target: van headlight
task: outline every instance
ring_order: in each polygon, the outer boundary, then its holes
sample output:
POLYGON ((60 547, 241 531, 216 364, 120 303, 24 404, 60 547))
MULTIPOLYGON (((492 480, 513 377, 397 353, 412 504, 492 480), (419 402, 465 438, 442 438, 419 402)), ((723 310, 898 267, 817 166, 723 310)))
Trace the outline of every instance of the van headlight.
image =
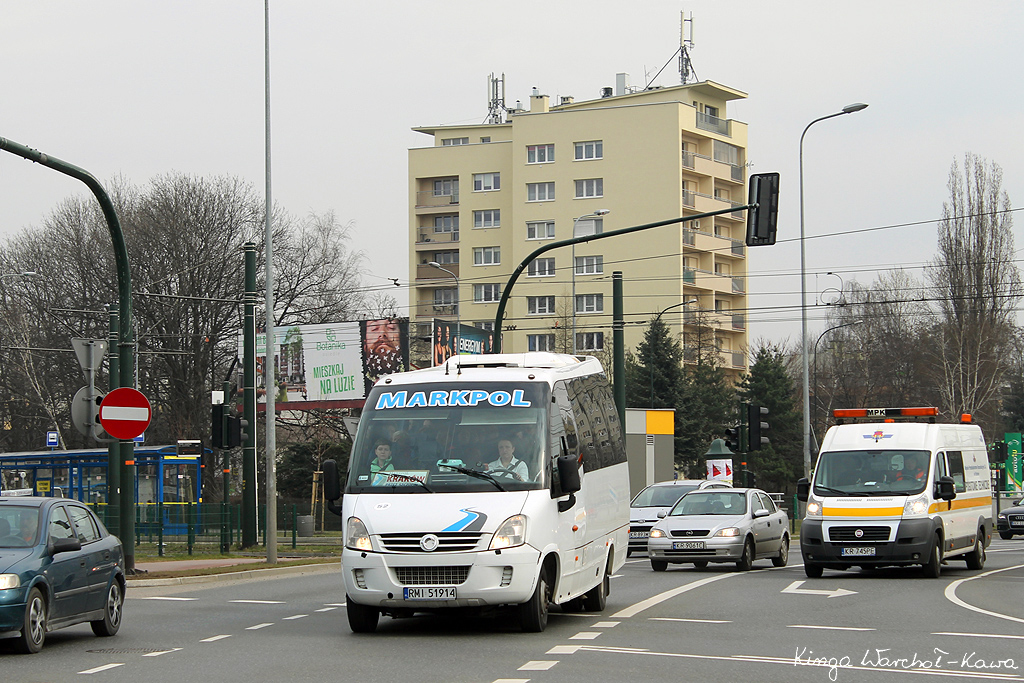
POLYGON ((494 534, 490 544, 489 549, 494 550, 516 547, 525 543, 526 525, 526 519, 525 515, 518 514, 511 517, 504 521, 494 534))
POLYGON ((907 500, 904 507, 903 516, 905 517, 926 515, 929 508, 929 503, 927 495, 922 495, 915 498, 907 500))
POLYGON ((363 551, 371 551, 372 547, 369 535, 363 522, 358 517, 350 517, 347 524, 345 537, 346 537, 345 546, 351 549, 363 551))
POLYGON ((822 504, 819 500, 813 499, 809 499, 806 505, 805 514, 805 518, 822 518, 822 504))
POLYGON ((0 590, 4 590, 16 588, 20 587, 20 579, 18 574, 0 574, 0 590))

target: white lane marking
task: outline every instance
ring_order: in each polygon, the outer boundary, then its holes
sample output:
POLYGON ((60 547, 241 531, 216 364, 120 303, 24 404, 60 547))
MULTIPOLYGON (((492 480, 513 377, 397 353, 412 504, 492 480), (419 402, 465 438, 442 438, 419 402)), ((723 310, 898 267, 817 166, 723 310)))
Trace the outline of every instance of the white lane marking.
POLYGON ((550 669, 556 665, 559 661, 530 661, 517 669, 521 671, 545 671, 550 669))
POLYGON ((550 655, 565 654, 574 654, 583 646, 577 645, 560 645, 552 648, 545 653, 550 655))
POLYGON ((826 596, 830 598, 840 597, 857 594, 857 592, 839 588, 833 590, 811 589, 800 588, 806 582, 801 580, 792 582, 791 584, 781 591, 781 593, 788 594, 826 596))
POLYGON ((610 577, 608 578, 620 578, 624 575, 616 574, 612 574, 608 576, 610 577))
POLYGON ((575 635, 570 637, 570 639, 581 640, 591 640, 595 639, 601 635, 601 632, 588 632, 580 632, 575 635))
POLYGON ((798 624, 796 625, 788 625, 787 628, 810 629, 845 631, 875 631, 875 628, 859 627, 824 626, 820 625, 804 625, 798 624))
POLYGON ((246 604, 285 604, 285 601, 263 600, 230 600, 229 603, 246 604))
POLYGON ((725 620, 695 619, 661 617, 650 618, 650 620, 677 622, 698 623, 721 624, 733 623, 731 621, 725 620))
POLYGON ((996 634, 972 633, 946 632, 936 632, 931 635, 955 636, 964 637, 991 638, 1002 639, 1009 639, 1024 640, 1024 636, 1018 635, 996 634))
POLYGON ((743 575, 739 573, 723 574, 697 580, 671 590, 662 593, 637 603, 618 612, 610 616, 613 618, 625 618, 634 616, 639 613, 683 593, 717 581, 743 575))
POLYGON ((97 673, 119 667, 125 665, 122 663, 113 663, 78 672, 78 674, 82 674, 87 675, 97 673))
POLYGON ((170 601, 193 601, 198 600, 198 598, 190 597, 181 597, 159 596, 150 596, 148 597, 141 597, 135 599, 147 600, 170 601))
POLYGON ((1016 569, 1023 569, 1024 565, 1016 565, 1009 567, 1003 568, 982 573, 974 576, 956 580, 950 583, 946 588, 944 592, 945 597, 952 602, 966 609, 982 614, 1018 623, 1024 623, 1024 619, 987 610, 971 605, 962 600, 956 596, 956 590, 962 584, 974 580, 990 576, 999 573, 1016 569))
POLYGON ((199 642, 205 643, 218 641, 224 639, 232 637, 230 634, 223 634, 200 640, 199 642))
POLYGON ((274 624, 269 622, 267 623, 263 623, 248 627, 244 630, 257 630, 271 626, 274 624))
POLYGON ((622 622, 614 621, 601 621, 592 625, 592 628, 612 628, 616 626, 622 622))
POLYGON ((326 608, 321 608, 314 611, 319 612, 327 612, 332 611, 338 609, 337 607, 324 607, 326 608))
POLYGON ((297 614, 287 617, 285 617, 284 620, 294 620, 304 618, 308 616, 308 614, 297 614))
POLYGON ((495 679, 494 683, 529 683, 530 679, 511 679, 504 678, 500 679, 495 679))
POLYGON ((173 648, 167 650, 149 653, 144 654, 141 656, 148 657, 155 657, 174 652, 182 650, 182 648, 173 648))
POLYGON ((341 603, 325 603, 325 606, 336 607, 343 607, 347 605, 347 602, 343 602, 341 603))

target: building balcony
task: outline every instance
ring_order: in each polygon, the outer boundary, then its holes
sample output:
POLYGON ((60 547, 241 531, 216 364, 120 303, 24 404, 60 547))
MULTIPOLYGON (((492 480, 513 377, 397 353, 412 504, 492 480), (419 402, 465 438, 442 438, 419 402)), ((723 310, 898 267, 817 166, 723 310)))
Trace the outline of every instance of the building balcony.
POLYGON ((696 114, 696 128, 705 130, 722 135, 727 137, 731 137, 731 121, 712 116, 698 111, 696 114))
POLYGON ((417 318, 449 317, 453 318, 458 316, 458 304, 443 304, 428 302, 418 304, 415 309, 415 313, 417 318))
POLYGON ((435 233, 432 228, 428 227, 421 227, 417 236, 416 247, 417 251, 437 248, 440 245, 445 245, 459 242, 459 231, 435 233))
POLYGON ((416 202, 415 207, 418 212, 431 213, 450 211, 459 207, 459 195, 457 192, 449 195, 440 195, 436 194, 431 190, 426 191, 420 191, 416 193, 416 202))
MULTIPOLYGON (((451 283, 452 277, 447 273, 427 264, 422 263, 417 265, 416 272, 416 281, 425 280, 437 281, 446 280, 451 283)), ((459 264, 452 264, 441 264, 442 267, 454 273, 455 277, 459 277, 460 273, 459 264)))

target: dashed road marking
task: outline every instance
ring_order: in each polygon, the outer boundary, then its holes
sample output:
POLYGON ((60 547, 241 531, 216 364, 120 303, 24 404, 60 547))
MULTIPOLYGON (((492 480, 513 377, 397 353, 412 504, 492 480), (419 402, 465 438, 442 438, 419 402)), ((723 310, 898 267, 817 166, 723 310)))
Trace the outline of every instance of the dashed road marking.
POLYGON ((739 573, 734 574, 723 574, 705 578, 694 581, 644 600, 611 615, 612 618, 624 618, 634 616, 640 612, 657 605, 674 597, 685 592, 698 588, 713 582, 737 576, 744 575, 739 573))
POLYGON ((169 601, 193 601, 198 600, 198 598, 190 597, 182 597, 160 596, 149 596, 147 597, 141 597, 136 599, 146 600, 169 601))
POLYGON ((97 673, 119 667, 125 665, 122 663, 113 663, 105 665, 82 671, 77 673, 87 675, 97 673))
POLYGON ((521 671, 545 671, 550 669, 555 666, 558 662, 557 660, 549 660, 545 661, 531 661, 518 668, 521 671))
POLYGON ((230 634, 223 634, 200 640, 199 642, 207 643, 209 642, 213 642, 232 637, 230 634))
POLYGON ((798 624, 796 625, 788 625, 787 628, 810 629, 844 631, 875 631, 875 628, 859 627, 826 626, 820 625, 804 625, 798 624))
POLYGON ((592 628, 612 628, 618 625, 621 622, 615 621, 601 621, 592 625, 592 628))
POLYGON ((698 619, 677 618, 663 617, 654 617, 649 619, 651 620, 677 622, 696 623, 719 624, 725 624, 732 623, 732 621, 724 620, 698 619))
POLYGON ((583 646, 577 645, 560 645, 552 648, 546 653, 550 655, 565 654, 574 654, 583 646))
POLYGON ((338 609, 337 607, 326 607, 320 609, 314 610, 317 612, 327 612, 332 611, 338 609))
POLYGON ((989 638, 1024 640, 1024 636, 1019 635, 999 634, 970 633, 950 632, 936 632, 931 635, 934 635, 968 637, 989 638))
POLYGON ((148 653, 141 655, 144 657, 155 657, 174 652, 182 650, 182 648, 173 648, 167 650, 155 652, 148 653))
POLYGON ((263 600, 230 600, 229 602, 233 603, 244 604, 285 604, 285 601, 263 600))
POLYGON ((267 623, 263 623, 251 626, 246 628, 246 630, 257 630, 271 626, 274 624, 269 622, 267 623))
POLYGON ((287 617, 285 617, 284 620, 294 620, 304 618, 308 616, 308 614, 297 614, 287 617))
POLYGON ((591 631, 593 632, 583 631, 585 632, 580 632, 575 635, 570 637, 570 639, 577 640, 591 640, 595 639, 601 635, 601 632, 591 631))

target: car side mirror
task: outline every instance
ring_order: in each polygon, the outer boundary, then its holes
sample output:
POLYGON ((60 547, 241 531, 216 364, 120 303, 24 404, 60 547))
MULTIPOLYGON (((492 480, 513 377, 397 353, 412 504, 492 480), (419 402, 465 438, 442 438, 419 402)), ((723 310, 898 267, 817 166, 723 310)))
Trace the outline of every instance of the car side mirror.
POLYGON ((665 511, 658 511, 657 516, 659 519, 663 519, 667 516, 667 512, 665 511))
POLYGON ((943 476, 936 481, 934 487, 934 496, 939 499, 949 501, 953 500, 956 496, 955 483, 951 477, 943 476))
POLYGON ((797 493, 796 491, 797 499, 801 502, 807 502, 809 498, 810 484, 808 478, 800 478, 797 483, 797 493))
POLYGON ((58 538, 52 540, 50 551, 52 556, 59 553, 80 551, 82 547, 80 540, 76 538, 58 538))
POLYGON ((754 519, 768 516, 771 514, 769 510, 763 508, 753 511, 753 515, 754 519))

